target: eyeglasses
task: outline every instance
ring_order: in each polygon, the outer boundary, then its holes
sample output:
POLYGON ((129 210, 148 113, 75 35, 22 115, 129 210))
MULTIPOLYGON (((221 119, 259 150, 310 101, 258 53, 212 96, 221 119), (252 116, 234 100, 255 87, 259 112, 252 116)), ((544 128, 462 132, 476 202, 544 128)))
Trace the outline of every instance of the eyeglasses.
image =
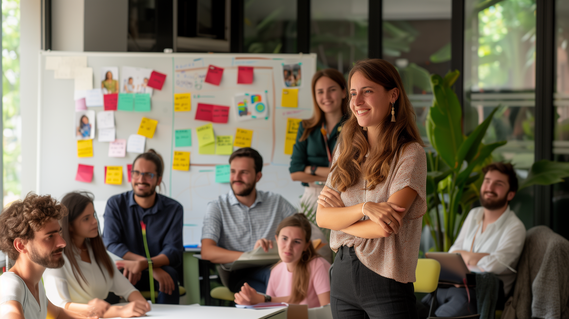
POLYGON ((141 172, 136 170, 132 170, 131 173, 131 177, 134 178, 142 177, 143 178, 148 177, 149 179, 153 179, 156 175, 155 173, 145 172, 141 172))

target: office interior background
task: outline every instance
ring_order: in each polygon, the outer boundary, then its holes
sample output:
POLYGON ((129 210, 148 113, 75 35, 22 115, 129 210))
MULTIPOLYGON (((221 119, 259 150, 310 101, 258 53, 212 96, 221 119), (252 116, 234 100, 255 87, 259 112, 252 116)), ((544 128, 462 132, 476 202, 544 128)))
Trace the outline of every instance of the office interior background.
MULTIPOLYGON (((569 1, 563 0, 217 0, 2 0, 3 146, 3 195, 5 204, 23 196, 35 186, 35 179, 22 176, 22 170, 28 170, 27 177, 36 174, 35 152, 22 150, 21 145, 36 140, 38 50, 158 52, 170 49, 174 52, 291 53, 318 53, 318 68, 335 68, 347 76, 354 62, 368 58, 384 58, 398 68, 417 115, 417 123, 429 150, 425 129, 425 119, 433 98, 428 76, 433 73, 444 75, 450 70, 459 70, 461 75, 454 88, 462 105, 464 134, 469 134, 497 105, 502 105, 485 136, 484 144, 507 139, 507 144, 494 152, 493 159, 512 161, 521 177, 527 176, 528 169, 535 161, 546 159, 569 162, 569 1)), ((511 205, 528 229, 535 225, 545 225, 569 239, 569 230, 561 226, 569 223, 569 180, 552 186, 538 186, 525 189, 516 196, 511 205)))

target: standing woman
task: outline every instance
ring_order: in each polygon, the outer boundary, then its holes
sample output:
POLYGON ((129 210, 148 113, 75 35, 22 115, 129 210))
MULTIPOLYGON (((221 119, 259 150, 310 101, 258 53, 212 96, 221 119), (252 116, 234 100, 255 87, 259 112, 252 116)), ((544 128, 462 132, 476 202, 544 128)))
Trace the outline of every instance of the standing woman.
POLYGON ((101 83, 101 87, 102 89, 106 89, 109 94, 118 93, 119 87, 118 81, 113 79, 113 75, 111 71, 107 71, 105 74, 105 78, 101 83))
POLYGON ((414 288, 415 274, 421 233, 422 217, 426 210, 426 159, 422 141, 415 123, 415 114, 406 94, 397 70, 388 62, 378 59, 359 61, 349 74, 350 116, 345 124, 326 185, 318 200, 317 221, 320 227, 331 229, 331 248, 337 252, 331 279, 331 307, 335 318, 361 317, 378 318, 416 318, 414 288))
POLYGON ((138 290, 120 273, 108 254, 98 231, 98 223, 95 217, 92 194, 84 192, 72 192, 65 195, 60 203, 68 208, 69 214, 60 221, 63 235, 67 245, 64 250, 64 267, 46 270, 43 276, 48 298, 53 304, 85 316, 95 316, 104 318, 117 317, 140 317, 150 310, 150 306, 138 290), (110 291, 124 298, 130 303, 120 306, 112 306, 104 300, 110 291))

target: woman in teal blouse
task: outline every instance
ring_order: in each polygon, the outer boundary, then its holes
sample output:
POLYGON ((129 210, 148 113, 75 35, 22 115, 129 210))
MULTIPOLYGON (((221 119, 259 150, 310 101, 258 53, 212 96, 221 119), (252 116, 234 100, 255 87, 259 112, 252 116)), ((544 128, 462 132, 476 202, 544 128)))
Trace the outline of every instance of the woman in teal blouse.
POLYGON ((306 212, 310 209, 315 213, 317 205, 317 200, 330 171, 329 165, 332 161, 333 152, 344 118, 348 110, 348 102, 346 81, 341 73, 334 69, 326 69, 316 72, 312 79, 312 91, 314 108, 313 115, 310 119, 304 120, 300 123, 289 169, 292 180, 301 182, 305 189, 300 201, 306 212))

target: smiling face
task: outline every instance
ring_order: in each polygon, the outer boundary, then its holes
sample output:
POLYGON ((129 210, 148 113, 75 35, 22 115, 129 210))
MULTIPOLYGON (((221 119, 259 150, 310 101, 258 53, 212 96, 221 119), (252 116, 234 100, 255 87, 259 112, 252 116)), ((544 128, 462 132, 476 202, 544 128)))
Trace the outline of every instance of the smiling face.
POLYGON ((236 196, 246 196, 250 195, 255 188, 256 184, 260 179, 262 175, 261 171, 257 173, 255 171, 255 163, 253 158, 247 157, 235 157, 230 164, 230 184, 233 191, 236 196))
POLYGON ((281 229, 279 233, 275 238, 277 243, 279 255, 282 261, 287 264, 295 264, 299 261, 302 256, 303 251, 305 251, 310 243, 307 243, 305 239, 306 235, 300 227, 289 226, 281 229))
POLYGON ((510 187, 509 183, 508 176, 496 170, 490 170, 485 174, 483 183, 480 192, 480 202, 483 207, 489 210, 505 209, 509 201, 515 196, 515 192, 509 191, 510 187))
POLYGON ((84 210, 72 223, 70 227, 70 232, 73 239, 80 242, 86 238, 94 238, 99 235, 98 230, 98 224, 97 220, 95 216, 95 211, 92 203, 89 203, 84 210))
POLYGON ((162 177, 158 177, 156 165, 151 161, 147 160, 143 158, 139 158, 134 164, 132 170, 137 171, 141 173, 153 173, 155 177, 151 178, 145 174, 144 175, 140 174, 137 176, 133 175, 131 178, 131 184, 134 192, 136 196, 141 197, 149 197, 155 194, 156 186, 160 184, 162 177))
POLYGON ((83 116, 81 119, 82 123, 85 124, 89 124, 89 120, 87 116, 83 116))
POLYGON ((342 102, 343 98, 346 96, 346 91, 341 89, 340 85, 329 77, 323 76, 316 82, 314 89, 314 93, 319 107, 325 113, 330 113, 341 112, 342 102))
POLYGON ((64 265, 63 250, 66 245, 66 243, 61 234, 61 228, 58 221, 52 218, 40 231, 35 232, 34 239, 28 241, 25 245, 27 251, 28 251, 30 260, 39 265, 48 268, 59 268, 64 265))
POLYGON ((112 73, 111 71, 107 71, 106 74, 106 80, 112 80, 112 73))
POLYGON ((358 124, 363 127, 376 127, 382 124, 391 111, 391 104, 397 100, 399 93, 398 89, 394 88, 388 91, 382 86, 368 79, 360 72, 355 72, 350 79, 350 108, 356 117, 358 124))

